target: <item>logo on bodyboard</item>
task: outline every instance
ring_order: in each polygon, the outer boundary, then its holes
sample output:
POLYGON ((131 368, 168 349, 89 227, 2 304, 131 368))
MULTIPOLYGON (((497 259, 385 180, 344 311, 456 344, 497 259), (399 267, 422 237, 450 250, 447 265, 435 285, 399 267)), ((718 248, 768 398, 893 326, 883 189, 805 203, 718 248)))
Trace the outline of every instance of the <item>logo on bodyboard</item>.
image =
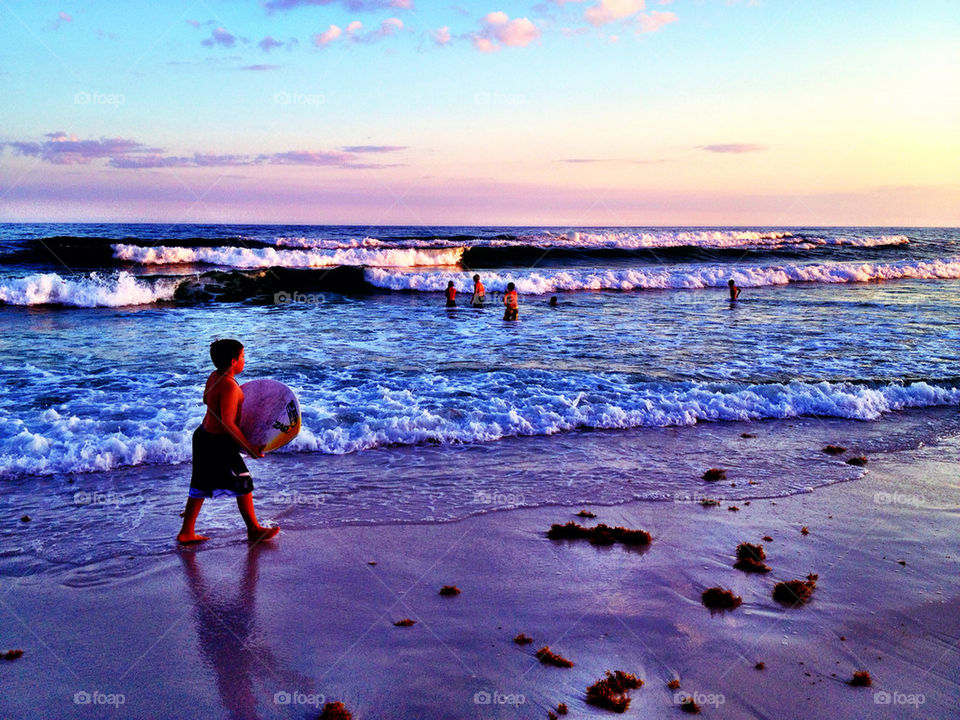
POLYGON ((299 422, 299 412, 295 401, 291 400, 286 406, 286 409, 288 417, 288 424, 284 424, 279 420, 274 421, 272 428, 280 430, 286 434, 291 434, 291 428, 295 427, 299 422))

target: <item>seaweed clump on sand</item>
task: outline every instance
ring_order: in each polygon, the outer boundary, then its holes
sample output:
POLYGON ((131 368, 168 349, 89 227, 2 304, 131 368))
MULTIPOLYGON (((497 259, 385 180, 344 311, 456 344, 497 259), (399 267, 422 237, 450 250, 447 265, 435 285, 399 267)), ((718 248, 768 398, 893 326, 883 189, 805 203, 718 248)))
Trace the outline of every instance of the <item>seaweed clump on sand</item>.
POLYGON ((766 669, 765 668, 765 663, 761 661, 762 662, 757 662, 754 667, 757 671, 766 669))
POLYGON ((709 482, 718 482, 716 481, 726 480, 726 472, 724 469, 716 468, 711 468, 703 473, 702 480, 709 482))
POLYGON ((807 603, 811 598, 816 586, 818 574, 809 574, 806 580, 793 580, 777 583, 773 590, 773 599, 779 602, 791 605, 807 603))
POLYGON ((704 507, 712 507, 719 506, 721 503, 717 500, 709 498, 704 498, 699 501, 700 505, 704 507))
POLYGON ((857 457, 852 457, 847 460, 846 463, 853 466, 865 466, 867 463, 867 458, 863 456, 855 456, 857 457))
POLYGON ((643 530, 633 530, 622 527, 611 527, 602 523, 592 528, 582 526, 572 521, 563 525, 559 524, 553 524, 547 534, 548 539, 563 540, 588 539, 592 544, 601 545, 611 545, 617 543, 633 546, 644 546, 649 544, 652 539, 650 533, 643 530))
POLYGON ((587 688, 586 695, 587 702, 595 706, 621 713, 625 712, 630 705, 631 699, 627 697, 627 693, 642 686, 644 681, 631 674, 617 670, 613 673, 607 671, 604 677, 587 688))
POLYGON ((532 643, 533 639, 523 633, 519 633, 513 640, 516 644, 521 645, 527 645, 532 643))
POLYGON ((872 686, 872 679, 869 672, 861 670, 862 671, 855 671, 852 678, 849 682, 850 686, 863 687, 872 686))
POLYGON ((727 509, 732 512, 739 512, 740 508, 738 506, 734 505, 730 505, 727 509))
POLYGON ((573 662, 551 651, 549 646, 545 646, 535 652, 535 656, 539 659, 542 664, 550 665, 563 668, 569 668, 574 666, 573 662))
POLYGON ((699 714, 701 711, 701 707, 694 701, 693 697, 684 697, 681 701, 680 707, 683 712, 690 714, 699 714))
POLYGON ((576 516, 583 518, 595 518, 596 514, 592 512, 583 509, 578 512, 576 516))
POLYGON ((343 703, 338 701, 325 704, 319 717, 319 720, 352 720, 352 715, 346 708, 343 703))
POLYGON ((12 649, 14 650, 9 650, 2 654, 3 659, 10 661, 15 660, 19 658, 23 655, 23 649, 12 649))
POLYGON ((405 618, 392 623, 398 627, 409 627, 415 624, 415 621, 409 618, 405 618))
POLYGON ((559 703, 556 711, 558 715, 564 715, 568 714, 568 706, 564 703, 559 703))
POLYGON ((807 526, 802 526, 800 531, 802 535, 809 535, 809 530, 807 526))
POLYGON ((758 573, 764 573, 769 572, 771 568, 767 564, 762 561, 765 559, 765 552, 762 545, 746 543, 740 543, 736 549, 737 560, 733 567, 745 572, 758 573))
POLYGON ((742 598, 736 595, 730 590, 720 587, 714 587, 706 589, 702 594, 702 602, 704 606, 712 610, 729 610, 734 609, 742 603, 742 598))
POLYGON ((674 678, 667 683, 667 687, 672 690, 679 689, 680 683, 678 679, 674 678))
POLYGON ((823 452, 830 455, 840 455, 846 452, 846 448, 841 446, 829 444, 823 448, 823 452))
POLYGON ((461 590, 457 586, 445 585, 440 589, 439 594, 443 596, 455 596, 460 594, 461 590))

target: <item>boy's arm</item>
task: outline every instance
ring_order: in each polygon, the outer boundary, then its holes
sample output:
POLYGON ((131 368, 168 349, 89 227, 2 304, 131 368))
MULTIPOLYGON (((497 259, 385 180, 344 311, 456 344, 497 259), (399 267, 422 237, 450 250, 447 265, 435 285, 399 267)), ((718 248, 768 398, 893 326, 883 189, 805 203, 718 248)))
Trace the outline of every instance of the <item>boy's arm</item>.
POLYGON ((254 448, 236 423, 237 414, 242 396, 242 391, 233 383, 229 383, 223 390, 220 397, 220 422, 227 431, 252 457, 257 458, 263 457, 262 448, 254 448))

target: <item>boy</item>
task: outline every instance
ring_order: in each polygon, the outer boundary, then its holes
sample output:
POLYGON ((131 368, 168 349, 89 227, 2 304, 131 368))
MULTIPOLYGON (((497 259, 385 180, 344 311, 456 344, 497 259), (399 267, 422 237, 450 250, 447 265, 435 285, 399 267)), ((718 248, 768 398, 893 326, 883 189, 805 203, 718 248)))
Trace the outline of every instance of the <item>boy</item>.
POLYGON ((730 302, 736 301, 741 291, 739 287, 735 283, 734 279, 730 279, 728 282, 730 297, 730 302))
POLYGON ((455 303, 456 293, 456 289, 453 281, 449 281, 445 292, 446 298, 446 307, 456 307, 456 301, 455 303))
POLYGON ((485 289, 480 279, 479 273, 473 276, 474 285, 474 289, 471 303, 472 307, 483 307, 485 300, 485 289))
POLYGON ((503 301, 505 307, 504 320, 517 320, 518 316, 518 303, 517 294, 514 283, 510 282, 507 286, 503 301))
POLYGON ((243 393, 234 377, 245 369, 244 346, 237 340, 223 339, 210 344, 210 355, 216 368, 207 379, 203 400, 207 407, 206 415, 193 436, 193 472, 182 527, 177 536, 177 541, 183 544, 201 542, 209 538, 195 533, 195 521, 205 498, 221 495, 236 497, 239 510, 247 528, 248 541, 260 541, 270 539, 280 531, 278 527, 262 527, 257 521, 254 510, 252 495, 253 484, 251 476, 239 452, 242 447, 252 458, 263 458, 263 447, 253 447, 238 426, 242 409, 243 393))

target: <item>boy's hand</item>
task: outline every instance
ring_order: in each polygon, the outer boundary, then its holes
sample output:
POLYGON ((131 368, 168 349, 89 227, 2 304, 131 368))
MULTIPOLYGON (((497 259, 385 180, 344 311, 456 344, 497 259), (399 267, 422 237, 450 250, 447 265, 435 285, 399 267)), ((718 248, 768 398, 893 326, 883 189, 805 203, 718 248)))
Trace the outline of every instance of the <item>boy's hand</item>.
POLYGON ((263 448, 264 450, 265 445, 258 445, 250 448, 250 455, 252 458, 259 459, 264 457, 263 448))

